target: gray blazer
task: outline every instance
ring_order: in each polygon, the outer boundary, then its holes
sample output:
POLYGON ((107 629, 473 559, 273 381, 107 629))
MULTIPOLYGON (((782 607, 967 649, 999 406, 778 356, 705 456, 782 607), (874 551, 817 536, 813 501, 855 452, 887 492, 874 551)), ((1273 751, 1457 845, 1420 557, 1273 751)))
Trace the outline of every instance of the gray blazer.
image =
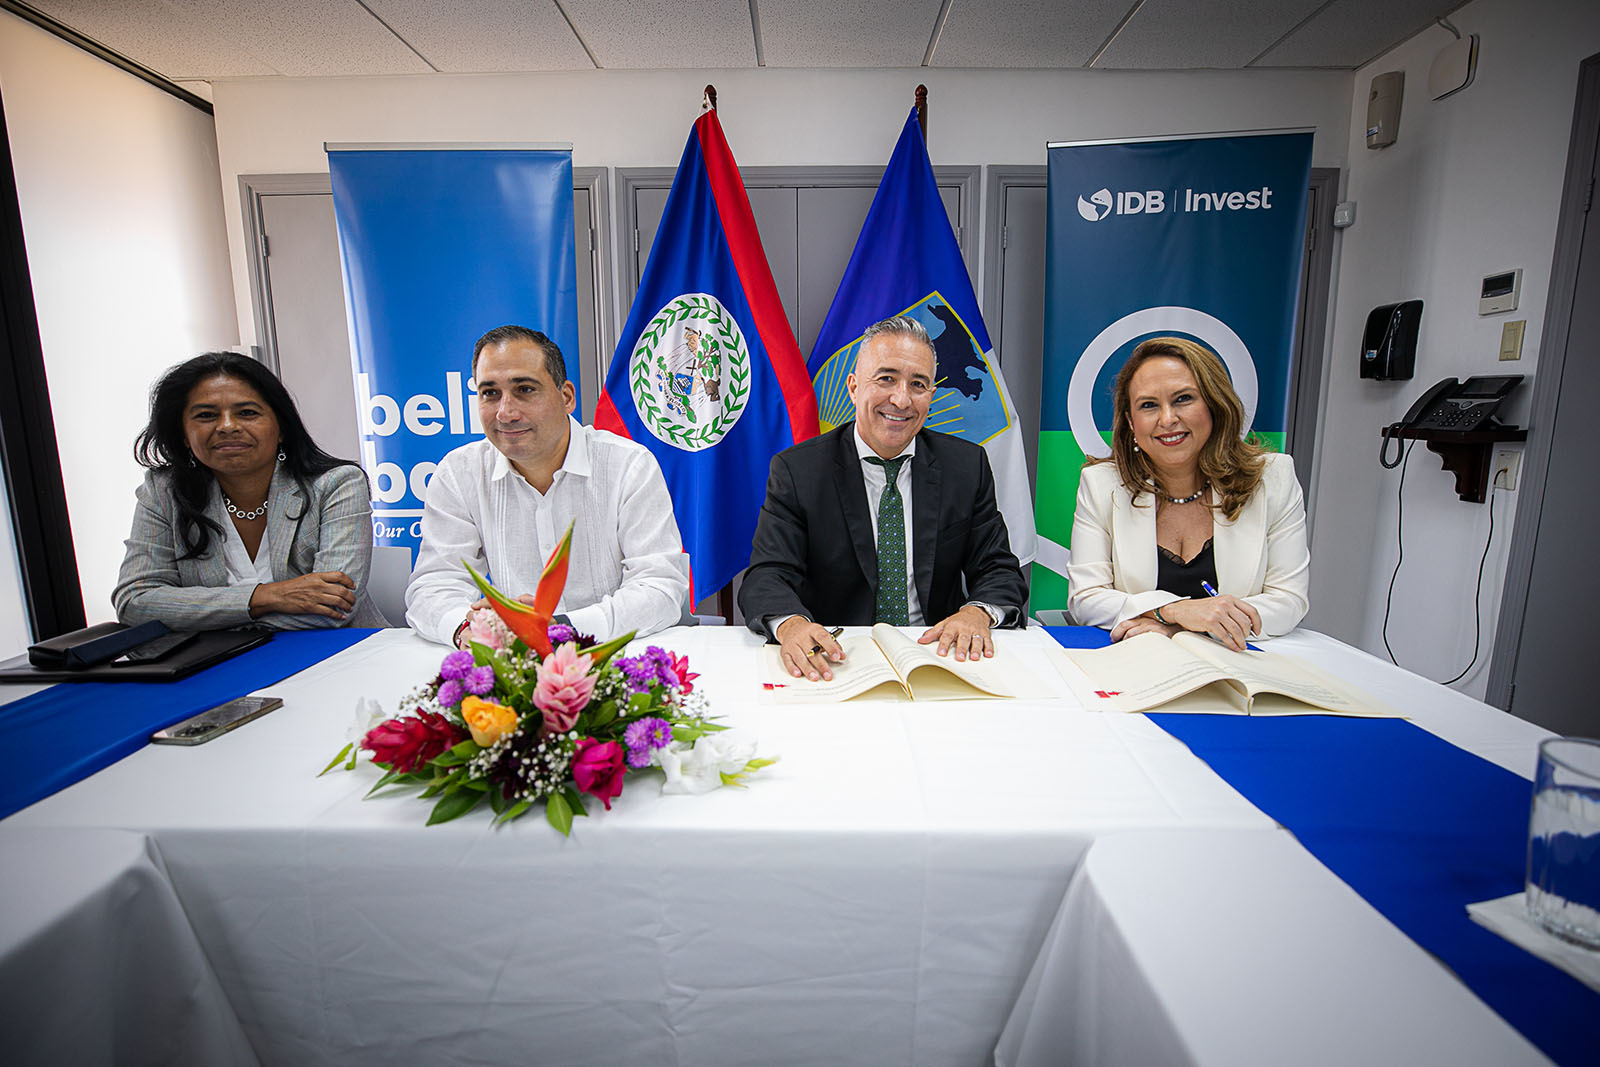
MULTIPOLYGON (((277 629, 300 629, 342 626, 381 627, 387 624, 366 593, 372 546, 371 508, 367 481, 359 467, 340 465, 312 482, 308 499, 292 476, 280 469, 273 475, 268 531, 272 575, 279 581, 314 572, 341 570, 354 581, 357 597, 354 609, 344 621, 316 615, 268 614, 252 620, 248 608, 254 584, 230 585, 221 538, 214 534, 203 556, 177 560, 184 544, 167 471, 149 471, 137 493, 136 509, 113 601, 119 620, 129 625, 155 619, 176 630, 218 629, 254 623, 277 629)), ((218 488, 214 482, 206 514, 219 524, 229 523, 218 488)))

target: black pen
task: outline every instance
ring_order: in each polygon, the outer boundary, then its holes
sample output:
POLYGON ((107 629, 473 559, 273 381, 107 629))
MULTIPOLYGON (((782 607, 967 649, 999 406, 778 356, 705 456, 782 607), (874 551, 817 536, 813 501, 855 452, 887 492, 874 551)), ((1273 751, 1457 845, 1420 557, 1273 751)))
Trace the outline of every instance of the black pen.
MULTIPOLYGON (((836 641, 842 635, 844 628, 842 625, 831 629, 828 632, 829 636, 836 641)), ((819 642, 813 646, 808 655, 815 655, 822 652, 822 647, 819 642)))

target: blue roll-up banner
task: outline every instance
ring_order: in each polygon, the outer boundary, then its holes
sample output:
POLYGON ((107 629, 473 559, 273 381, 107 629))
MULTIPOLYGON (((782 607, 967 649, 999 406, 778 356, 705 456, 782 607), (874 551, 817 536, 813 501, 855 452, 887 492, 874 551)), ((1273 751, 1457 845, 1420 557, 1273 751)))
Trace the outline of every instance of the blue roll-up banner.
POLYGON ((417 548, 426 485, 442 456, 482 434, 470 369, 473 342, 490 328, 513 323, 544 332, 563 350, 569 377, 577 389, 579 348, 571 146, 505 147, 328 146, 328 152, 344 277, 363 464, 372 485, 375 544, 417 548))
POLYGON ((1047 247, 1044 352, 1036 506, 1038 545, 1032 584, 1033 609, 1066 607, 1065 569, 1080 469, 1086 456, 1108 456, 1112 423, 1112 383, 1135 345, 1152 336, 1181 335, 1204 344, 1220 355, 1246 408, 1246 426, 1277 449, 1283 449, 1303 252, 1313 133, 1291 131, 1049 146, 1047 247))

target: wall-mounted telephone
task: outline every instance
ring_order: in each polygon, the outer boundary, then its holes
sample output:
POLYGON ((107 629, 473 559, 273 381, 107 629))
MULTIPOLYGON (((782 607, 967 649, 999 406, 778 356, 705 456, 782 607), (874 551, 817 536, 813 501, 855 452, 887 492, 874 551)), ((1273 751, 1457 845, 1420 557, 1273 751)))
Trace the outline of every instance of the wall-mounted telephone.
POLYGON ((1388 456, 1390 439, 1400 437, 1402 431, 1430 431, 1464 432, 1499 427, 1495 415, 1510 392, 1523 381, 1524 375, 1473 376, 1464 383, 1455 378, 1443 379, 1428 390, 1413 404, 1404 418, 1384 429, 1380 462, 1387 468, 1396 467, 1401 459, 1398 453, 1391 462, 1388 456))

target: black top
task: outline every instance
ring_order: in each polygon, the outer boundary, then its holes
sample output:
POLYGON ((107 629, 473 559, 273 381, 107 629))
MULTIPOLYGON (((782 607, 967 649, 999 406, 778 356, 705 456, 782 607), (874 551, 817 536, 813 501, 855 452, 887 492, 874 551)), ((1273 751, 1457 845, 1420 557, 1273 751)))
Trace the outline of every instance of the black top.
POLYGON ((1201 583, 1208 582, 1215 588, 1217 582, 1212 539, 1208 539, 1200 551, 1186 563, 1175 553, 1158 545, 1158 567, 1157 588, 1186 598, 1205 598, 1209 596, 1201 583))

